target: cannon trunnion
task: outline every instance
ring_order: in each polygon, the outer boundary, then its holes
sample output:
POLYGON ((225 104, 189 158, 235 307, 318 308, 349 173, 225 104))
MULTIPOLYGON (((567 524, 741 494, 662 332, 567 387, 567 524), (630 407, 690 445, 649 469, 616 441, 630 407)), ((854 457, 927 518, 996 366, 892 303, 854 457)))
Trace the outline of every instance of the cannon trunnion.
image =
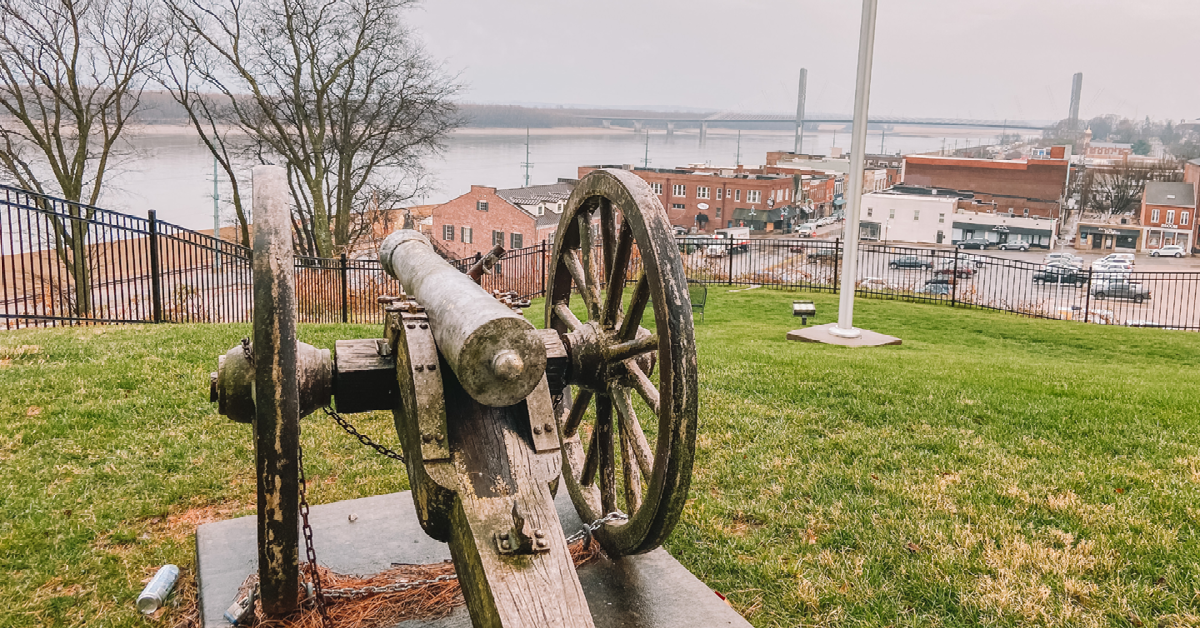
POLYGON ((260 483, 259 567, 263 610, 278 618, 296 609, 298 538, 275 521, 297 498, 280 501, 277 495, 294 491, 300 417, 333 403, 341 413, 392 410, 418 517, 426 534, 449 545, 474 626, 593 626, 593 621, 552 499, 564 485, 584 522, 594 522, 594 536, 612 558, 658 548, 679 519, 690 479, 697 413, 697 366, 686 280, 664 209, 644 181, 627 172, 602 170, 584 177, 566 205, 547 272, 546 329, 539 330, 439 257, 421 233, 398 230, 379 249, 383 267, 400 281, 406 294, 379 299, 385 312, 384 338, 338 341, 332 353, 296 341, 290 292, 290 251, 278 245, 289 237, 284 227, 255 237, 256 342, 239 345, 220 357, 211 392, 220 412, 235 421, 254 424, 260 483), (260 331, 260 311, 277 321, 260 331))

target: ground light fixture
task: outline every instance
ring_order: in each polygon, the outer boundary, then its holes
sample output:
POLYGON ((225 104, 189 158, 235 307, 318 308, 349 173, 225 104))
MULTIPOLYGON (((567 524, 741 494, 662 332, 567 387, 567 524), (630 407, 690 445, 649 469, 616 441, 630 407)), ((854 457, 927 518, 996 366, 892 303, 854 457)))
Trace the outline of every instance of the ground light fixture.
POLYGON ((792 312, 794 317, 801 317, 803 325, 807 325, 807 320, 809 317, 816 318, 816 308, 814 302, 810 300, 792 301, 792 312))

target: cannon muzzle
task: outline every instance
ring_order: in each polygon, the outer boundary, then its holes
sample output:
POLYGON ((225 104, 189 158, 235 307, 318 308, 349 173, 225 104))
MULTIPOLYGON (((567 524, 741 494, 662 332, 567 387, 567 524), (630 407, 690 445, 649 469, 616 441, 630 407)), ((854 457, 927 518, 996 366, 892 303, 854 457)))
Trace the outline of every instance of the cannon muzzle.
POLYGON ((497 300, 439 256, 424 235, 412 230, 399 230, 390 235, 380 248, 379 258, 386 271, 400 282, 406 291, 425 307, 438 348, 466 391, 479 403, 490 406, 506 406, 515 404, 526 398, 541 380, 546 368, 546 347, 532 324, 497 300))

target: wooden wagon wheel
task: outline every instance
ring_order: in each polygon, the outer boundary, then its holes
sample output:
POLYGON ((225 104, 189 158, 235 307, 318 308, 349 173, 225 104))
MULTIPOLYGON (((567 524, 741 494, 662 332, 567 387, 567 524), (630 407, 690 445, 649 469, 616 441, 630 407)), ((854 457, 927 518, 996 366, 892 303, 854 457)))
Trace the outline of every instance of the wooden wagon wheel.
POLYGON ((682 512, 690 482, 697 422, 697 363, 691 309, 684 270, 665 210, 648 185, 634 174, 620 170, 596 170, 582 179, 571 196, 561 218, 549 269, 546 322, 561 335, 570 357, 564 400, 557 409, 565 482, 576 509, 586 523, 620 510, 629 520, 606 521, 594 534, 610 556, 644 553, 658 547, 670 533, 682 512), (569 307, 573 292, 580 295, 586 316, 577 316, 569 307), (639 265, 631 296, 625 299, 626 277, 639 265), (644 320, 647 306, 652 310, 652 321, 644 320), (652 443, 643 429, 658 434, 652 443))

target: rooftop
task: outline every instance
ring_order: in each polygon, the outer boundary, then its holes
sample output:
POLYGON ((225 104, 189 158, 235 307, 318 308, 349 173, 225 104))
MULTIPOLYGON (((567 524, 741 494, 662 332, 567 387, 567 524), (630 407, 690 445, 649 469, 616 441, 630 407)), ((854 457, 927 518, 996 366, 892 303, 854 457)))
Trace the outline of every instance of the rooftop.
POLYGON ((1145 187, 1144 202, 1148 205, 1160 205, 1190 207, 1196 207, 1195 187, 1193 183, 1179 182, 1148 182, 1145 187))
POLYGON ((530 205, 542 202, 549 202, 556 203, 567 199, 575 187, 576 181, 569 179, 561 179, 554 184, 530 186, 526 187, 496 190, 496 194, 510 204, 530 205))

